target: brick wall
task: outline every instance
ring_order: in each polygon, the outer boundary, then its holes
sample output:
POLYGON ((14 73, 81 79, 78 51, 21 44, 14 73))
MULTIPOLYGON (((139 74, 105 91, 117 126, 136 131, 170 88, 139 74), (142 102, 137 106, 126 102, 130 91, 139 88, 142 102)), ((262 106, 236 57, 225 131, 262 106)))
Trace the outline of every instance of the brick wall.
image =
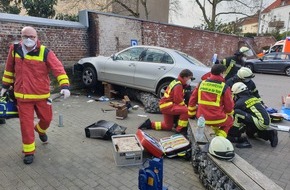
POLYGON ((72 82, 73 82, 72 69, 73 64, 78 60, 88 55, 88 41, 87 28, 82 25, 78 23, 63 21, 55 21, 55 20, 39 18, 23 16, 16 15, 12 15, 0 13, 0 76, 2 80, 2 76, 10 44, 12 44, 21 40, 21 36, 20 32, 23 27, 28 25, 33 27, 37 30, 39 39, 42 43, 54 52, 64 65, 72 82))
POLYGON ((104 55, 108 56, 131 45, 131 39, 137 40, 139 45, 153 45, 167 47, 179 50, 193 56, 207 65, 211 65, 212 54, 217 53, 220 59, 232 55, 242 44, 249 44, 256 50, 264 46, 268 43, 272 45, 275 41, 271 37, 253 39, 201 30, 154 22, 111 14, 87 11, 85 11, 80 14, 81 23, 47 19, 33 17, 14 15, 0 13, 0 79, 2 77, 4 66, 8 51, 9 44, 14 42, 20 40, 20 32, 23 27, 27 25, 35 27, 38 32, 39 38, 44 45, 53 50, 58 57, 63 63, 70 77, 71 82, 79 84, 80 76, 71 76, 71 69, 74 63, 80 59, 87 56, 104 55))
POLYGON ((104 55, 108 56, 122 49, 130 46, 131 39, 137 40, 139 45, 153 45, 172 48, 188 53, 207 65, 211 65, 211 59, 214 53, 218 53, 219 59, 229 56, 232 56, 237 49, 248 41, 255 43, 252 39, 248 39, 238 36, 212 32, 210 31, 206 31, 173 25, 147 21, 133 18, 117 16, 116 15, 94 12, 89 12, 90 18, 92 17, 95 20, 89 22, 94 22, 94 26, 96 27, 96 31, 99 31, 98 43, 99 47, 95 54, 98 55, 104 55))
MULTIPOLYGON (((48 26, 36 24, 28 24, 33 27, 37 30, 40 41, 49 48, 52 49, 65 66, 70 66, 74 64, 78 60, 86 55, 88 51, 88 46, 87 33, 85 28, 74 28, 64 27, 48 26)), ((2 67, 6 60, 7 54, 9 49, 9 45, 17 41, 21 40, 20 32, 23 27, 28 25, 21 23, 15 23, 0 21, 0 63, 2 67)))

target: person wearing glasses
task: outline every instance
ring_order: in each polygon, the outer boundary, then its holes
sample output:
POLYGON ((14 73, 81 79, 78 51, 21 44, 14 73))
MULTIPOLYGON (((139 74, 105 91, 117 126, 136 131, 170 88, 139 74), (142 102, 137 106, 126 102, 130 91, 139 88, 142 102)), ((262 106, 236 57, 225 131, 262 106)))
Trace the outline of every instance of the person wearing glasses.
POLYGON ((48 139, 46 132, 52 120, 52 108, 50 98, 50 83, 49 72, 51 71, 54 76, 57 80, 61 89, 60 93, 64 95, 64 99, 70 97, 69 84, 69 79, 62 64, 53 52, 45 46, 41 44, 38 39, 37 32, 32 26, 26 26, 21 31, 22 40, 17 44, 11 45, 9 51, 2 80, 2 87, 0 95, 3 96, 10 87, 13 87, 18 109, 19 116, 23 147, 24 158, 23 159, 24 164, 31 164, 33 161, 36 146, 34 130, 38 133, 40 139, 43 143, 47 143, 48 139), (34 112, 39 120, 35 126, 34 122, 34 112))
POLYGON ((184 101, 184 89, 190 85, 191 81, 195 79, 192 72, 188 69, 183 69, 180 73, 177 79, 173 80, 169 85, 166 90, 163 97, 159 100, 159 106, 160 110, 163 115, 164 119, 162 122, 158 121, 159 122, 152 122, 148 119, 137 128, 141 129, 145 129, 166 130, 172 130, 174 126, 174 120, 176 116, 179 116, 176 127, 175 131, 178 133, 186 134, 187 130, 188 120, 188 111, 187 106, 184 101))

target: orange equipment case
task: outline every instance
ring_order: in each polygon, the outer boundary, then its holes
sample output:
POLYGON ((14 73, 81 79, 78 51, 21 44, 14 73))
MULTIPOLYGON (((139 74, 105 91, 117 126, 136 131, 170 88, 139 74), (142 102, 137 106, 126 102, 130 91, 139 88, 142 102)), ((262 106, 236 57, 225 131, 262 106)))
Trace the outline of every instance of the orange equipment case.
POLYGON ((138 139, 142 145, 144 149, 145 149, 154 156, 158 158, 162 158, 164 154, 164 153, 163 149, 158 140, 157 140, 153 137, 151 137, 151 136, 140 129, 138 129, 136 133, 136 135, 138 139))

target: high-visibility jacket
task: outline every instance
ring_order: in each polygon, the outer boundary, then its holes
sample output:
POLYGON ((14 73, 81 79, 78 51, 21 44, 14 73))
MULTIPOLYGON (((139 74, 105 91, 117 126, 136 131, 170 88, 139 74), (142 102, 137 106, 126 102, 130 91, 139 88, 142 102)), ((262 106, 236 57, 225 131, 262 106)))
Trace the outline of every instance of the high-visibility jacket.
POLYGON ((215 75, 211 75, 207 80, 203 80, 194 90, 190 98, 188 107, 188 111, 189 117, 194 117, 192 116, 200 117, 200 114, 204 116, 207 125, 217 125, 223 123, 227 120, 228 116, 233 114, 234 103, 233 101, 232 94, 229 87, 224 83, 223 77, 215 75))
POLYGON ((180 77, 178 77, 178 79, 172 81, 169 85, 165 92, 163 97, 161 98, 159 102, 159 106, 160 110, 171 107, 175 104, 180 105, 185 105, 184 98, 184 89, 185 81, 180 77))
POLYGON ((247 92, 243 93, 240 93, 237 97, 234 108, 235 110, 235 119, 237 120, 237 124, 242 123, 253 124, 250 126, 256 126, 258 130, 265 130, 269 128, 270 122, 270 117, 267 111, 263 105, 261 104, 260 100, 247 92), (238 112, 236 114, 236 110, 241 110, 245 112, 247 114, 243 114, 245 113, 239 115, 238 112))
POLYGON ((2 88, 9 88, 10 86, 14 86, 14 90, 15 98, 19 101, 34 101, 46 99, 50 96, 50 83, 49 72, 52 71, 52 74, 56 77, 59 84, 62 88, 69 88, 69 80, 67 75, 62 64, 58 59, 54 53, 44 46, 38 41, 37 46, 34 50, 28 53, 24 56, 22 49, 22 44, 16 44, 10 46, 9 52, 4 73, 2 80, 2 88))
POLYGON ((229 57, 222 60, 221 64, 222 64, 226 67, 226 71, 224 72, 225 74, 225 79, 226 81, 230 78, 234 76, 243 65, 243 62, 238 60, 237 56, 231 56, 233 57, 229 57))

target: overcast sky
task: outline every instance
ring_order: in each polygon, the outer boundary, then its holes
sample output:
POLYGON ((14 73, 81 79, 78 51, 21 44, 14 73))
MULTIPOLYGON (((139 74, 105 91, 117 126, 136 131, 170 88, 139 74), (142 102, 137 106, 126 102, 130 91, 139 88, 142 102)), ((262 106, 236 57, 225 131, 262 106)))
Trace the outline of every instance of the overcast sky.
MULTIPOLYGON (((188 26, 188 27, 199 26, 203 23, 203 17, 199 7, 198 6, 195 1, 196 0, 179 0, 180 4, 180 10, 178 15, 172 15, 169 22, 177 25, 188 26)), ((228 15, 223 17, 218 17, 221 18, 223 22, 229 22, 234 20, 238 17, 242 17, 238 15, 232 15, 230 16, 228 15)), ((263 0, 263 8, 265 8, 275 1, 276 0, 263 0)), ((222 9, 226 10, 228 7, 224 4, 223 7, 219 6, 217 12, 222 9)), ((255 0, 256 2, 262 0, 255 0)))

